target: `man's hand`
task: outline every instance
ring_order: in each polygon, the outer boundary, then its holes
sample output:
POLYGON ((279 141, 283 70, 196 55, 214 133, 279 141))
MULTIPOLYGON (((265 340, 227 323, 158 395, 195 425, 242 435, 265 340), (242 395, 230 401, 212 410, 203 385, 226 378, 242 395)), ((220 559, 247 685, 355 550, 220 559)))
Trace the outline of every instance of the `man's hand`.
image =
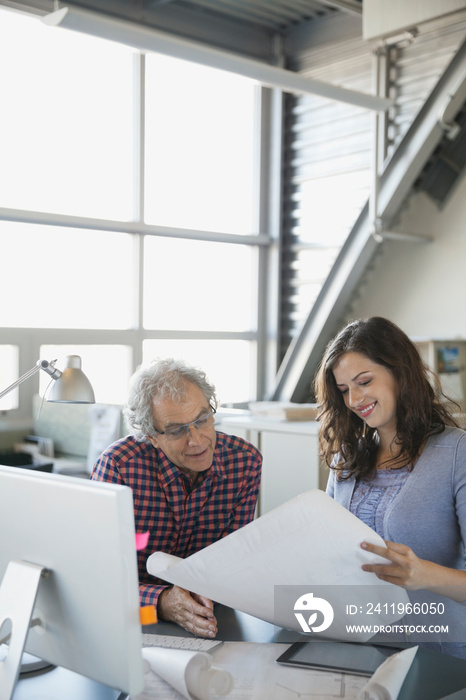
POLYGON ((157 611, 159 619, 169 621, 173 621, 183 628, 196 636, 207 637, 215 637, 217 633, 217 622, 213 612, 213 603, 205 597, 193 594, 186 590, 176 586, 171 587, 173 588, 166 589, 162 592, 158 600, 157 611))

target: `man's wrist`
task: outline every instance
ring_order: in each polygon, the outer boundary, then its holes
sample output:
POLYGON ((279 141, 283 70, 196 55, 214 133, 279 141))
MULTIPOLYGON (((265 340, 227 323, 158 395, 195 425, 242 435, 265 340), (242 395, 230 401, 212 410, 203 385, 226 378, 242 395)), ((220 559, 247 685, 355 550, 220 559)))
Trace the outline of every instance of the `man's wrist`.
POLYGON ((173 589, 173 585, 168 585, 161 590, 157 598, 156 608, 157 612, 157 617, 162 620, 167 619, 164 615, 164 600, 169 592, 173 589))

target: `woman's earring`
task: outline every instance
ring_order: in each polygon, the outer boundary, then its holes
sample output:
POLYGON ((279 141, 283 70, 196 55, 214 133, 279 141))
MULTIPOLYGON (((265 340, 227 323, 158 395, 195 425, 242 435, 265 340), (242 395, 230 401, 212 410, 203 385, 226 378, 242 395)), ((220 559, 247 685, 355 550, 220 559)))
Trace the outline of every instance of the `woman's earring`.
POLYGON ((366 433, 367 425, 364 421, 363 423, 363 427, 362 436, 364 438, 366 437, 366 433))

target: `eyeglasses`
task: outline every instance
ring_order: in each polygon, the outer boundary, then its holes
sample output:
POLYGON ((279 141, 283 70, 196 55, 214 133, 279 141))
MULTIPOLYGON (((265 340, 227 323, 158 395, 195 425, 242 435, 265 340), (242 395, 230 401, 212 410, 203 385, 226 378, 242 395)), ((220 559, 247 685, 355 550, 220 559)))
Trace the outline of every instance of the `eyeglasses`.
POLYGON ((168 428, 164 431, 154 430, 159 435, 164 435, 167 440, 174 441, 186 438, 189 434, 191 426, 195 427, 198 431, 208 428, 213 421, 215 409, 211 408, 210 412, 200 416, 199 418, 189 423, 180 425, 172 428, 168 428))

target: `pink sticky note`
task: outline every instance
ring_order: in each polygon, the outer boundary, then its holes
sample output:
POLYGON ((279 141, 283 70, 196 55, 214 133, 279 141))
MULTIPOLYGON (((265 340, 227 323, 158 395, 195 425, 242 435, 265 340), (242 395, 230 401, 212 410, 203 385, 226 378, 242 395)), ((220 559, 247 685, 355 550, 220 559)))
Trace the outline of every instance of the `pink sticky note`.
POLYGON ((136 533, 136 548, 138 551, 146 548, 146 547, 148 543, 149 536, 149 532, 144 532, 146 533, 136 533))

